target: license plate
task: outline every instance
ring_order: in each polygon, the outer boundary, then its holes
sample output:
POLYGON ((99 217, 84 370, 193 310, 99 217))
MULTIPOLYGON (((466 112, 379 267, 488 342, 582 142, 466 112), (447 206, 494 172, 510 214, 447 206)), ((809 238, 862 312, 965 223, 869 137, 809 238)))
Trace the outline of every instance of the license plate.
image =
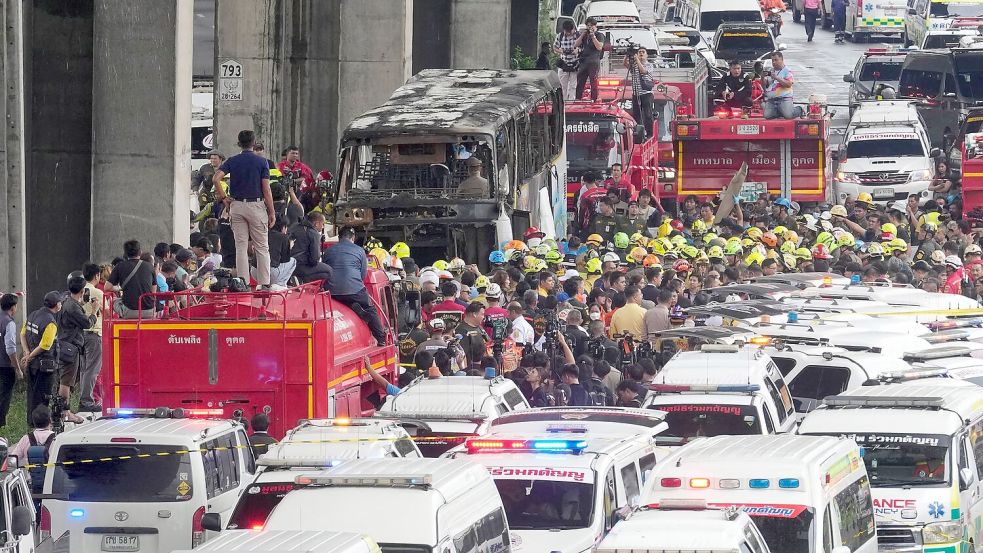
POLYGON ((102 551, 111 552, 134 552, 139 550, 139 536, 131 535, 104 535, 102 541, 102 551))
POLYGON ((755 135, 759 134, 760 130, 758 125, 737 125, 737 135, 755 135))
POLYGON ((883 188, 874 190, 872 194, 874 198, 894 198, 895 193, 893 188, 883 188))

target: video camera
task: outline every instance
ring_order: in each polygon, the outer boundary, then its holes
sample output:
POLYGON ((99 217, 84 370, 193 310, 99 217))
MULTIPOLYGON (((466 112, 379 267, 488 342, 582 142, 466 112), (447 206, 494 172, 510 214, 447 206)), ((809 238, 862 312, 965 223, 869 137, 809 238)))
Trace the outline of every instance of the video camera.
POLYGON ((619 38, 615 41, 618 47, 625 49, 627 55, 632 57, 636 55, 639 51, 643 49, 642 45, 638 43, 631 41, 631 37, 622 37, 624 38, 619 38))
POLYGON ((212 274, 216 281, 210 287, 210 291, 215 292, 249 292, 249 285, 241 278, 235 277, 229 269, 222 268, 214 270, 212 274))
POLYGON ((63 416, 65 411, 69 410, 68 399, 56 394, 50 398, 50 406, 52 430, 55 434, 59 434, 65 430, 63 416))

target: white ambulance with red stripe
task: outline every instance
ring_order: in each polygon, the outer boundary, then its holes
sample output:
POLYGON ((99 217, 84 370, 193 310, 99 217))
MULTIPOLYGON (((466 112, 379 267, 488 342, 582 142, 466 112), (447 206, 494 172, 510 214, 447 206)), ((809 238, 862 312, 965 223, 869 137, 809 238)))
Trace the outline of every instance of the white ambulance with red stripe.
POLYGON ((609 407, 589 408, 543 408, 505 414, 493 421, 489 434, 468 439, 466 443, 448 452, 446 456, 468 459, 486 467, 494 480, 502 498, 512 538, 511 551, 515 553, 540 553, 546 551, 565 553, 589 552, 607 534, 618 519, 618 510, 637 504, 648 475, 667 453, 667 449, 655 447, 655 437, 667 429, 662 411, 609 407))
POLYGON ((665 500, 702 499, 711 508, 735 507, 751 516, 771 550, 786 553, 873 553, 877 551, 874 511, 868 477, 858 446, 851 440, 825 436, 760 435, 756 436, 721 436, 693 441, 660 461, 650 476, 643 497, 644 504, 657 508, 665 500))

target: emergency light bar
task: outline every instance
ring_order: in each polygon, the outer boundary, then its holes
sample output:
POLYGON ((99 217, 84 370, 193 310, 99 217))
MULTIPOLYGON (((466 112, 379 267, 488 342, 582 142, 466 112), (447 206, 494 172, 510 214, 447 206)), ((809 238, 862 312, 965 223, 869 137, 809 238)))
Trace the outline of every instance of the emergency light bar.
POLYGON ((740 351, 740 347, 738 345, 730 344, 704 344, 700 346, 700 351, 708 353, 736 353, 740 351))
POLYGON ((428 420, 436 420, 443 421, 454 420, 474 422, 478 422, 483 421, 489 417, 486 414, 478 412, 415 412, 409 411, 405 412, 387 411, 376 411, 375 416, 381 418, 407 419, 428 420))
POLYGON ((942 330, 934 332, 932 334, 920 336, 931 344, 947 343, 953 341, 959 341, 968 339, 969 335, 965 330, 950 329, 948 330, 942 330))
POLYGON ((692 392, 715 393, 751 393, 758 392, 761 387, 757 384, 729 385, 684 385, 662 384, 650 384, 649 389, 657 393, 673 393, 692 392))
MULTIPOLYGON (((946 330, 969 327, 978 327, 983 326, 983 319, 977 318, 961 320, 948 320, 935 322, 925 323, 927 327, 934 331, 946 330)), ((982 136, 978 138, 983 138, 982 136)))
POLYGON ((880 376, 880 380, 905 381, 916 380, 925 378, 942 377, 948 376, 948 369, 941 368, 935 369, 914 370, 894 371, 885 373, 880 376))
POLYGON ((295 477, 295 483, 299 485, 320 486, 372 487, 394 486, 427 487, 431 486, 433 481, 433 475, 427 474, 426 475, 412 476, 368 475, 346 476, 341 475, 333 476, 329 475, 299 476, 295 477))
POLYGON ((583 440, 523 439, 496 439, 478 438, 476 439, 468 439, 465 443, 469 453, 516 451, 523 452, 560 453, 581 453, 587 446, 587 442, 583 440))
POLYGON ((935 348, 919 352, 905 353, 902 358, 907 361, 924 361, 937 359, 964 356, 971 354, 973 350, 964 346, 950 346, 935 348))
POLYGON ((219 408, 214 409, 206 408, 182 408, 172 409, 165 407, 160 407, 156 408, 110 408, 105 411, 108 418, 139 418, 143 417, 150 418, 224 418, 224 410, 219 408))
POLYGON ((589 429, 583 425, 574 425, 552 424, 547 426, 546 431, 548 433, 586 433, 589 429))
POLYGON ((361 418, 352 419, 344 417, 330 419, 300 419, 298 422, 298 428, 306 428, 310 427, 319 428, 345 427, 360 426, 368 426, 378 422, 371 419, 359 419, 361 418))
POLYGON ((264 455, 255 461, 258 466, 277 468, 289 467, 290 468, 298 467, 305 468, 325 468, 334 467, 344 461, 341 459, 335 459, 327 460, 323 458, 310 457, 296 458, 268 458, 264 455))
POLYGON ((937 397, 876 397, 858 396, 841 395, 826 398, 823 403, 830 407, 883 407, 887 408, 894 407, 939 408, 943 407, 944 399, 937 397))
MULTIPOLYGON (((799 478, 788 477, 775 480, 760 478, 754 478, 746 480, 746 487, 749 489, 768 489, 772 487, 773 481, 777 487, 783 489, 797 489, 801 486, 799 478)), ((713 483, 710 478, 691 478, 687 479, 671 477, 669 478, 661 478, 660 483, 661 488, 682 488, 684 481, 687 482, 689 487, 695 489, 706 489, 711 488, 713 483)), ((720 489, 741 489, 743 480, 734 478, 724 478, 716 480, 716 487, 720 489)))
POLYGON ((707 510, 706 499, 689 499, 667 498, 659 501, 658 505, 660 510, 707 510))

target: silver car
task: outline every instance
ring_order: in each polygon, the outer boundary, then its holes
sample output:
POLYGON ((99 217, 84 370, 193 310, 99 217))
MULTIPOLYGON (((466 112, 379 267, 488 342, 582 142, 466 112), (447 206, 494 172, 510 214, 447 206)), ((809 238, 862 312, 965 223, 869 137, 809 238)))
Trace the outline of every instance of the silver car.
POLYGON ((882 85, 891 87, 896 93, 898 88, 900 75, 906 53, 881 49, 869 49, 858 60, 853 71, 844 75, 843 81, 850 83, 849 94, 849 110, 851 115, 862 100, 874 99, 873 88, 882 85))

